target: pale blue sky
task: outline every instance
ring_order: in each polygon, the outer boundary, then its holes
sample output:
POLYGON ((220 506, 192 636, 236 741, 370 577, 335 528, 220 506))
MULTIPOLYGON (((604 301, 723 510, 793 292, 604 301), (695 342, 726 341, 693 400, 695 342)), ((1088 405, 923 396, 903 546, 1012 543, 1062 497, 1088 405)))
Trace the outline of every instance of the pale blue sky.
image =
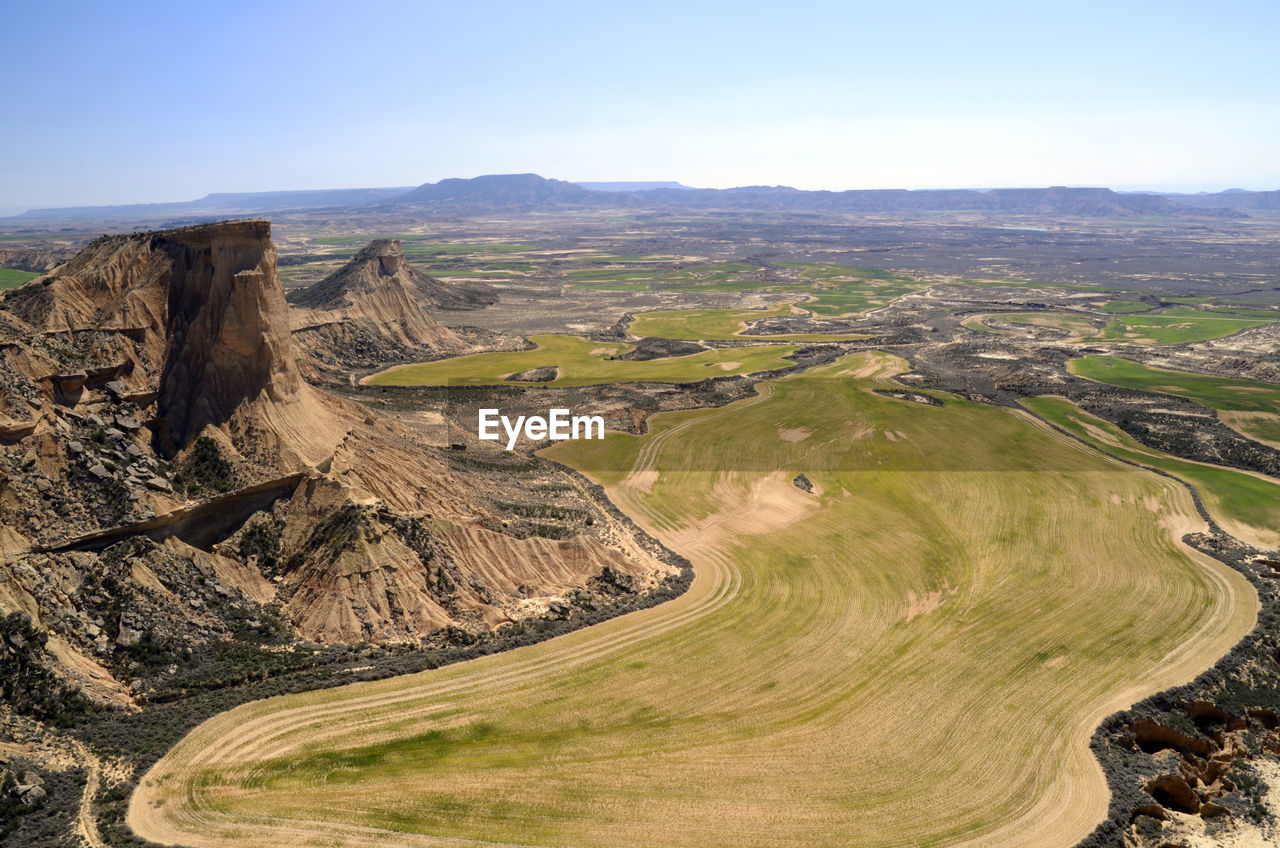
POLYGON ((1280 188, 1280 5, 1273 2, 778 2, 692 3, 446 2, 78 3, 1 0, 4 129, 0 133, 0 208, 193 199, 209 192, 420 184, 446 177, 526 171, 572 180, 672 179, 699 186, 786 184, 804 188, 975 187, 1061 184, 1163 189, 1280 188))

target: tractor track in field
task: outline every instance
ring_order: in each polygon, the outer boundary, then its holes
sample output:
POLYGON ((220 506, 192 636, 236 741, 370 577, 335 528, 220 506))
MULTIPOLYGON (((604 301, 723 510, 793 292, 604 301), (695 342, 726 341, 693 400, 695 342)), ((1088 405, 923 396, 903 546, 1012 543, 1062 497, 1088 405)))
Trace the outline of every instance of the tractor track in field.
MULTIPOLYGON (((814 516, 842 489, 807 495, 790 484, 790 471, 709 474, 703 500, 673 501, 663 511, 651 496, 666 448, 693 437, 715 412, 681 420, 641 443, 628 474, 606 490, 621 510, 668 547, 693 561, 696 575, 688 591, 670 602, 531 647, 379 683, 328 690, 246 705, 202 724, 143 778, 130 804, 128 824, 152 841, 206 845, 333 844, 376 846, 513 845, 518 841, 387 830, 360 818, 361 801, 336 798, 316 821, 295 808, 274 816, 222 805, 243 790, 259 791, 279 764, 310 750, 341 750, 387 738, 389 721, 397 727, 463 728, 517 692, 532 691, 626 652, 688 647, 738 628, 766 625, 756 619, 805 587, 805 570, 771 573, 735 559, 748 546, 796 544, 791 525, 814 516), (237 774, 221 796, 195 790, 205 775, 237 774), (175 797, 168 781, 189 790, 175 797)), ((1063 844, 1089 831, 1105 813, 1109 789, 1087 743, 1103 717, 1210 665, 1223 641, 1252 615, 1247 592, 1209 558, 1191 554, 1181 570, 1187 579, 1156 590, 1164 610, 1186 609, 1201 601, 1207 609, 1150 657, 1143 677, 1126 676, 1125 643, 1105 644, 1090 662, 1038 679, 1035 699, 1072 705, 1052 724, 1032 713, 1006 713, 1001 703, 1031 684, 959 689, 909 769, 885 775, 897 793, 928 799, 937 809, 972 810, 997 801, 988 785, 975 800, 971 784, 942 781, 930 795, 930 782, 951 763, 983 768, 988 775, 1013 771, 997 817, 975 817, 940 844, 993 847, 1063 844), (999 738, 1013 745, 992 753, 972 727, 1000 719, 999 738), (1084 692, 1081 673, 1099 678, 1084 692), (1036 754, 1050 744, 1052 758, 1036 754)), ((936 703, 947 696, 949 675, 971 667, 966 664, 923 672, 935 660, 881 641, 905 616, 914 640, 942 648, 968 629, 932 610, 945 601, 904 600, 903 586, 884 585, 878 595, 848 598, 824 591, 787 613, 791 641, 761 643, 771 653, 740 656, 736 667, 702 670, 739 688, 693 691, 687 708, 713 711, 755 696, 770 679, 790 679, 785 712, 761 715, 761 743, 732 748, 735 757, 757 758, 768 775, 815 766, 769 755, 775 750, 818 752, 833 746, 861 758, 885 758, 871 740, 914 733, 908 703, 936 703), (896 709, 887 711, 847 670, 809 659, 840 656, 851 639, 876 658, 876 676, 891 683, 896 709), (851 698, 867 698, 875 709, 860 734, 858 716, 838 707, 851 698)), ((1197 517, 1184 488, 1165 477, 1136 481, 1122 465, 1094 459, 1087 470, 1115 469, 1102 478, 1126 494, 1130 519, 1146 527, 1131 551, 1154 563, 1197 517)), ((1029 478, 987 478, 985 470, 927 472, 909 487, 927 486, 932 500, 916 504, 923 517, 966 515, 982 498, 1011 507, 1002 487, 1032 485, 1029 478)), ((956 593, 945 597, 946 610, 977 610, 1006 593, 999 559, 955 570, 956 593)), ((650 844, 757 844, 746 822, 698 819, 650 844)), ((1114 574, 1084 558, 1066 591, 1071 598, 1112 597, 1138 578, 1114 574)), ((1070 455, 1097 453, 1006 409, 974 417, 996 428, 1029 428, 1070 455)), ((1076 492, 1096 485, 1067 471, 1055 486, 1077 487, 1063 494, 1055 522, 1081 520, 1076 492)), ((889 846, 915 845, 916 832, 881 819, 863 842, 889 846)), ((966 663, 999 669, 1011 646, 997 641, 975 641, 966 663)), ((778 395, 772 381, 723 414, 742 421, 778 395)), ((880 425, 857 433, 853 441, 895 431, 885 450, 907 450, 923 434, 880 425)), ((851 378, 886 384, 885 361, 866 357, 851 378)), ((880 554, 887 563, 911 552, 891 530, 880 554)), ((710 763, 718 763, 714 736, 690 742, 710 763)), ((845 489, 845 521, 877 505, 859 502, 845 489)), ((304 790, 331 791, 326 776, 303 772, 304 790)), ((625 825, 614 837, 620 844, 639 844, 625 825)), ((1052 625, 1066 633, 1082 626, 1066 618, 1052 625)), ((844 526, 806 525, 804 534, 844 526)), ((644 772, 644 758, 623 761, 644 772)), ((1088 547, 1077 532, 1062 538, 1088 547)), ((771 412, 760 419, 774 432, 771 412)), ((858 578, 856 565, 843 577, 858 578)), ((1084 605, 1091 616, 1105 611, 1084 605)))

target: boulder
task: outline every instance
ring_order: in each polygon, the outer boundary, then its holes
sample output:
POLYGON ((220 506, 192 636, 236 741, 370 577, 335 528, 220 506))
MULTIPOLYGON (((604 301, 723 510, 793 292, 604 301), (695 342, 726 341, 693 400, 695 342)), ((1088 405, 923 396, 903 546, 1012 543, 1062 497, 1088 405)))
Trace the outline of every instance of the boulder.
POLYGON ((135 629, 126 626, 122 624, 115 641, 118 646, 126 648, 137 645, 141 638, 142 633, 135 629))
POLYGON ((145 479, 145 485, 149 488, 158 491, 169 493, 173 491, 173 487, 169 481, 163 478, 157 476, 145 479))
POLYGON ((14 792, 24 805, 29 805, 34 804, 48 796, 47 792, 41 785, 35 785, 21 784, 16 786, 14 792))

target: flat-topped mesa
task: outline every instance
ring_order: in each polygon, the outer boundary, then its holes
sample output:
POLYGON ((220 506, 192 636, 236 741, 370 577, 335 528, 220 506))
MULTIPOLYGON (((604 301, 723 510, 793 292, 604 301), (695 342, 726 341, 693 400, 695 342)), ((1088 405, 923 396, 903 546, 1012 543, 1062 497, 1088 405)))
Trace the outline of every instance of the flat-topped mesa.
POLYGON ((276 256, 267 221, 249 220, 169 232, 155 241, 171 261, 168 285, 168 343, 158 389, 158 411, 162 424, 158 435, 163 448, 171 452, 184 448, 207 426, 224 426, 242 405, 260 398, 276 404, 296 399, 303 385, 290 345, 287 305, 276 272, 276 256))
POLYGON ((56 335, 71 343, 87 368, 102 369, 114 364, 124 380, 139 390, 156 390, 169 347, 172 282, 203 273, 212 280, 214 265, 224 278, 237 271, 259 268, 274 275, 274 252, 270 240, 270 223, 264 220, 241 220, 168 230, 102 237, 94 241, 64 265, 43 278, 4 296, 5 310, 44 335, 56 335))
POLYGON ((208 426, 220 431, 227 446, 281 469, 321 463, 341 436, 330 404, 302 380, 291 345, 288 308, 278 277, 269 221, 244 219, 159 231, 101 237, 52 273, 4 296, 5 311, 16 320, 16 337, 38 335, 55 342, 62 355, 54 358, 42 352, 51 345, 19 346, 7 358, 63 402, 75 404, 81 392, 113 379, 144 405, 155 399, 155 446, 170 457, 187 449, 208 426))

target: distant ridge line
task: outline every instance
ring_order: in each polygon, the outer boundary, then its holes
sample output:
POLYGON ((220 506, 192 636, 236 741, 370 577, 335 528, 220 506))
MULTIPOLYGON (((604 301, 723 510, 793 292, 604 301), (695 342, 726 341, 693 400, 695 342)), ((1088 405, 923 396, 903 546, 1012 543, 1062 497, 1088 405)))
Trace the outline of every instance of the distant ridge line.
POLYGON ((1117 192, 1105 187, 1076 187, 961 189, 802 190, 786 186, 750 186, 721 189, 692 188, 673 181, 567 182, 529 173, 446 179, 413 187, 334 189, 209 194, 197 200, 183 202, 37 209, 1 220, 14 225, 38 221, 138 220, 152 221, 179 216, 220 215, 256 215, 324 209, 379 212, 414 211, 459 214, 499 211, 553 211, 559 209, 620 208, 864 214, 968 211, 1010 214, 1124 218, 1150 216, 1245 218, 1252 212, 1280 212, 1280 191, 1247 191, 1235 189, 1214 193, 1117 192))

